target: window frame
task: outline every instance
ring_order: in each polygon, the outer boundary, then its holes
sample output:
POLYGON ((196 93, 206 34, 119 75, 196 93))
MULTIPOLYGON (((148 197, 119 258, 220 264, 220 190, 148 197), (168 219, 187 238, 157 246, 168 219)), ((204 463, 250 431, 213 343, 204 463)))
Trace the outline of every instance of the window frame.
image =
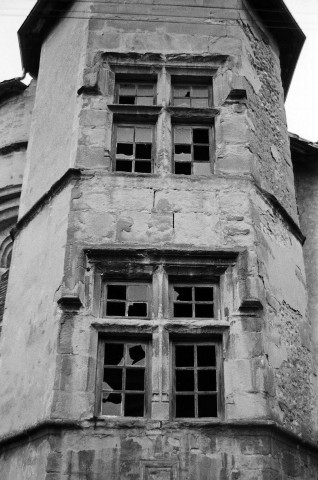
MULTIPOLYGON (((169 284, 169 316, 172 321, 196 321, 200 322, 205 321, 219 321, 219 301, 220 289, 219 282, 213 281, 215 282, 209 281, 197 283, 189 283, 185 278, 182 282, 183 276, 180 280, 175 276, 168 280, 169 284), (193 289, 196 287, 213 287, 213 309, 214 317, 174 317, 174 307, 173 290, 175 286, 184 287, 190 287, 193 289)), ((194 309, 196 302, 192 299, 190 303, 192 304, 192 314, 194 309)), ((190 278, 195 279, 193 276, 190 278)), ((199 279, 199 275, 197 278, 199 279)))
MULTIPOLYGON (((151 386, 152 368, 152 340, 150 337, 142 335, 125 336, 111 335, 102 335, 99 336, 98 342, 96 383, 95 394, 95 416, 99 418, 112 419, 147 419, 151 418, 151 408, 152 390, 151 386), (102 414, 103 385, 104 365, 105 367, 104 360, 105 344, 120 344, 122 343, 125 345, 133 343, 142 344, 146 346, 145 362, 144 395, 144 414, 142 417, 138 416, 112 415, 108 415, 102 414)), ((127 390, 126 390, 124 385, 122 385, 121 395, 126 395, 127 390)))
MULTIPOLYGON (((224 416, 224 377, 223 354, 223 336, 194 334, 184 336, 175 334, 170 336, 170 346, 169 350, 170 358, 170 369, 169 373, 170 377, 170 419, 176 421, 187 421, 196 422, 200 421, 207 422, 205 421, 211 422, 222 419, 224 416), (213 417, 186 417, 176 416, 176 382, 175 351, 175 347, 178 345, 193 345, 197 347, 199 345, 211 345, 215 346, 216 358, 216 379, 218 388, 216 393, 217 401, 217 416, 213 417)), ((195 414, 198 412, 197 400, 199 390, 194 389, 195 405, 195 414)))
MULTIPOLYGON (((172 76, 171 83, 171 103, 174 107, 187 108, 198 108, 202 109, 207 108, 211 108, 213 105, 213 90, 212 79, 200 80, 202 79, 194 76, 186 77, 180 77, 180 79, 176 76, 172 76), (175 88, 177 87, 186 88, 188 86, 191 92, 194 87, 206 87, 208 95, 207 94, 208 103, 206 107, 200 107, 192 106, 191 102, 192 98, 190 93, 190 106, 176 105, 175 100, 183 97, 175 97, 175 88)), ((193 97, 196 98, 205 98, 203 97, 193 97)))
POLYGON ((158 80, 157 75, 155 76, 152 75, 150 76, 145 73, 144 75, 133 74, 129 75, 115 74, 114 104, 123 105, 129 105, 137 107, 151 107, 157 105, 158 85, 158 80), (137 95, 135 97, 135 103, 119 103, 120 93, 120 86, 124 84, 129 85, 127 84, 135 85, 135 91, 137 92, 138 85, 153 85, 153 103, 149 105, 150 104, 140 104, 136 103, 137 95))
MULTIPOLYGON (((127 276, 123 276, 123 280, 107 278, 103 278, 101 286, 100 307, 100 314, 102 318, 114 318, 119 319, 134 320, 138 319, 143 320, 150 320, 151 318, 153 297, 153 288, 152 281, 146 279, 126 280, 127 276), (108 285, 120 285, 128 287, 129 286, 146 285, 148 288, 148 302, 143 302, 148 304, 147 312, 147 316, 133 316, 123 315, 125 316, 117 315, 106 315, 107 311, 107 295, 105 295, 108 285)), ((126 313, 129 301, 126 298, 125 303, 125 313, 126 313)))
POLYGON ((180 122, 172 124, 172 159, 172 173, 176 175, 193 176, 209 176, 213 174, 215 142, 214 127, 214 122, 215 121, 211 120, 212 125, 208 125, 204 123, 200 124, 196 122, 191 124, 180 122), (175 161, 175 148, 176 144, 175 139, 175 130, 179 128, 191 128, 191 143, 189 144, 191 147, 191 162, 181 162, 175 161), (209 145, 209 160, 201 161, 194 161, 194 145, 202 145, 199 143, 193 143, 193 130, 195 129, 208 130, 209 134, 209 144, 201 144, 204 145, 209 145), (191 164, 191 174, 175 173, 175 163, 191 164), (210 168, 209 175, 201 175, 197 173, 194 173, 194 164, 202 164, 209 165, 210 168))
POLYGON ((156 142, 156 129, 153 123, 138 122, 138 117, 136 122, 125 122, 117 121, 113 123, 112 138, 112 171, 116 173, 122 173, 137 174, 150 175, 154 173, 155 162, 156 142), (117 133, 118 127, 129 128, 134 128, 133 153, 133 158, 121 159, 119 158, 117 159, 117 138, 118 134, 117 133), (150 129, 152 133, 151 152, 151 159, 136 159, 136 145, 140 143, 146 143, 144 142, 135 142, 136 134, 136 128, 143 127, 150 129), (132 162, 132 171, 116 170, 117 160, 122 160, 123 161, 132 162), (135 166, 136 162, 146 162, 150 164, 150 172, 141 172, 135 171, 135 166))

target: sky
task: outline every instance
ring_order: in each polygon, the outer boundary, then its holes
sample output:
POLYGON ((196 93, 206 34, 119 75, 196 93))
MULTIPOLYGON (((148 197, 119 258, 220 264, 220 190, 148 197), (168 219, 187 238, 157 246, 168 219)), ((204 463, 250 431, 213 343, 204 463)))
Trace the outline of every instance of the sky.
MULTIPOLYGON (((284 0, 287 6, 306 35, 307 39, 301 54, 287 98, 286 107, 288 126, 289 131, 303 138, 313 142, 318 142, 318 123, 317 119, 318 105, 318 90, 317 86, 318 62, 318 0, 284 0)), ((22 72, 17 35, 17 31, 27 15, 37 0, 0 0, 0 81, 20 76, 22 72)))

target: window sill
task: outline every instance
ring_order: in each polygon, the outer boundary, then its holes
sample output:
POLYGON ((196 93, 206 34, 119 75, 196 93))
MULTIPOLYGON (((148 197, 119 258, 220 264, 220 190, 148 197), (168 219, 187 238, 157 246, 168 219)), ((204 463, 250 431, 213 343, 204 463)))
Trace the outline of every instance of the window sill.
POLYGON ((192 123, 197 122, 201 124, 211 124, 211 120, 219 114, 221 110, 214 108, 203 108, 181 107, 172 106, 167 108, 167 111, 171 114, 172 122, 192 123))
POLYGON ((156 123, 159 114, 163 107, 155 105, 151 106, 144 105, 114 104, 109 104, 108 106, 109 110, 113 113, 115 121, 136 122, 148 122, 156 123))

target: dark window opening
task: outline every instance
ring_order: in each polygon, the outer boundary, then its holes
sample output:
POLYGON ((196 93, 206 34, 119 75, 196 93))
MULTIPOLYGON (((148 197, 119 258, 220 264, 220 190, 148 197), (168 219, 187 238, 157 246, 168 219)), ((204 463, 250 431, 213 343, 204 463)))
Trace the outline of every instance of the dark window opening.
POLYGON ((203 319, 208 318, 212 319, 215 315, 214 306, 214 286, 184 286, 176 285, 172 287, 172 305, 173 317, 178 318, 199 318, 203 319))
POLYGON ((216 358, 216 346, 212 344, 174 344, 173 366, 174 378, 173 380, 174 402, 175 409, 174 414, 176 418, 206 418, 218 416, 218 396, 219 392, 218 369, 216 358))
POLYGON ((150 315, 148 314, 150 298, 149 289, 149 284, 112 284, 104 284, 104 315, 108 316, 131 317, 147 318, 150 315))
POLYGON ((146 364, 146 344, 135 343, 106 342, 104 350, 102 394, 101 409, 103 415, 141 417, 145 415, 146 364))
POLYGON ((141 82, 133 83, 117 83, 117 98, 119 104, 134 105, 146 105, 150 106, 155 104, 155 89, 154 84, 141 82))
POLYGON ((153 127, 148 126, 117 125, 116 128, 116 157, 114 163, 114 167, 115 171, 123 172, 142 173, 152 173, 152 167, 153 161, 152 157, 153 141, 153 127))
POLYGON ((208 108, 212 102, 212 89, 210 85, 180 84, 177 83, 173 85, 173 105, 181 107, 204 108, 208 108))
POLYGON ((184 125, 185 126, 176 126, 174 129, 174 154, 173 158, 174 164, 174 173, 176 174, 189 175, 194 174, 196 175, 207 176, 211 174, 210 162, 211 158, 211 128, 206 128, 192 127, 184 125))

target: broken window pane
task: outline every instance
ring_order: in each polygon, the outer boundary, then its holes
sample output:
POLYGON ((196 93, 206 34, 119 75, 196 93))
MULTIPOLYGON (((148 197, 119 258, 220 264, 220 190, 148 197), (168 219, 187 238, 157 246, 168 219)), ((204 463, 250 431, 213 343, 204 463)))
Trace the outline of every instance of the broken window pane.
POLYGON ((144 394, 128 394, 128 392, 125 396, 125 403, 124 416, 126 416, 139 417, 144 416, 144 394))
POLYGON ((127 345, 127 355, 126 364, 129 365, 133 365, 144 366, 145 364, 145 346, 143 345, 127 345))
POLYGON ((151 159, 151 155, 152 145, 150 144, 145 143, 143 144, 136 144, 136 151, 135 158, 138 159, 151 159))
POLYGON ((215 391, 217 390, 216 381, 216 370, 198 370, 198 391, 215 391))
POLYGON ((123 156, 127 156, 129 157, 133 156, 133 144, 127 143, 117 143, 117 147, 116 151, 117 155, 123 156))
POLYGON ((174 317, 178 318, 183 317, 192 317, 192 304, 184 303, 175 303, 174 306, 174 317))
POLYGON ((139 391, 143 391, 144 389, 144 375, 145 371, 142 367, 142 369, 136 368, 131 368, 126 370, 126 382, 125 389, 128 390, 139 391))
POLYGON ((214 316, 214 311, 213 304, 195 304, 195 317, 200 318, 213 318, 214 316))
POLYGON ((191 93, 190 92, 190 87, 188 86, 175 86, 174 89, 174 97, 179 98, 189 98, 191 93))
POLYGON ((122 396, 121 394, 113 393, 105 393, 103 394, 102 405, 102 415, 106 415, 119 416, 121 415, 122 401, 122 396))
POLYGON ((128 105, 134 105, 135 103, 135 96, 126 96, 120 95, 119 98, 119 104, 128 105))
POLYGON ((217 417, 217 396, 215 395, 199 395, 198 398, 198 417, 217 417))
POLYGON ((126 343, 105 343, 105 349, 104 362, 105 366, 103 372, 101 408, 102 414, 107 415, 144 416, 144 406, 145 376, 146 345, 142 344, 126 343), (106 361, 111 365, 121 365, 116 367, 107 366, 106 361))
POLYGON ((133 284, 129 285, 113 284, 107 284, 106 293, 106 315, 109 316, 148 317, 149 288, 149 285, 145 284, 133 284))
POLYGON ((191 153, 191 147, 190 145, 182 144, 176 144, 175 147, 175 151, 174 158, 175 162, 191 162, 192 158, 191 153))
POLYGON ((136 160, 135 165, 135 172, 142 173, 151 173, 152 170, 152 166, 151 162, 147 161, 140 161, 136 160))
POLYGON ((195 417, 195 401, 194 395, 176 395, 176 417, 179 418, 191 418, 195 417))
POLYGON ((192 370, 177 370, 176 373, 176 391, 181 392, 181 391, 185 391, 190 392, 194 390, 194 371, 192 370))
POLYGON ((192 345, 185 345, 175 346, 175 353, 176 367, 189 367, 194 366, 194 346, 192 345))
POLYGON ((215 346, 213 345, 201 345, 197 347, 197 363, 198 367, 215 367, 216 365, 216 359, 215 346))
POLYGON ((175 165, 175 174, 186 175, 191 175, 191 164, 189 161, 188 163, 184 162, 182 163, 176 162, 175 165))
POLYGON ((147 304, 145 303, 133 303, 128 305, 128 316, 139 317, 147 317, 148 314, 147 309, 147 304))
POLYGON ((116 171, 123 172, 132 172, 132 165, 133 165, 132 161, 126 160, 116 160, 116 171))
POLYGON ((111 390, 121 390, 122 388, 122 369, 110 368, 105 368, 104 371, 104 384, 106 383, 107 385, 102 385, 105 390, 113 389, 111 390))
POLYGON ((119 285, 113 284, 115 285, 109 284, 107 286, 107 299, 116 300, 126 300, 126 285, 119 285))
POLYGON ((174 290, 173 288, 174 294, 174 300, 177 301, 192 301, 192 287, 188 287, 174 286, 174 290))
POLYGON ((125 308, 126 304, 123 302, 113 302, 109 301, 108 303, 107 301, 106 311, 106 315, 109 316, 125 316, 125 308))
POLYGON ((193 132, 193 143, 205 144, 209 144, 209 130, 207 129, 194 129, 193 132))
POLYGON ((209 146, 201 145, 194 145, 193 148, 193 157, 194 161, 209 161, 210 159, 210 155, 209 146))
POLYGON ((105 344, 104 363, 106 365, 122 365, 123 363, 124 357, 123 359, 124 353, 124 346, 123 344, 119 344, 113 343, 115 344, 105 344))

